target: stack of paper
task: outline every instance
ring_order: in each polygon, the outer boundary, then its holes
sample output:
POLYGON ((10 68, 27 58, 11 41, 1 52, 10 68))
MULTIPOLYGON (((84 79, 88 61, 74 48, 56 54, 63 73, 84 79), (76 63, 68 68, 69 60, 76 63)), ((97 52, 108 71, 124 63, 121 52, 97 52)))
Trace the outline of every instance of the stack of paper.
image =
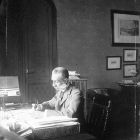
MULTIPOLYGON (((61 136, 71 135, 76 134, 80 132, 80 125, 77 121, 77 118, 70 118, 66 116, 52 116, 48 116, 50 111, 52 113, 52 111, 48 110, 47 115, 48 113, 47 117, 45 112, 35 111, 31 109, 21 109, 17 110, 10 110, 6 112, 0 112, 0 124, 10 131, 14 131, 15 132, 19 135, 24 137, 33 136, 40 138, 49 138, 53 137, 53 138, 61 136), (45 113, 45 117, 44 115, 45 113)), ((52 114, 53 115, 54 115, 54 113, 52 114)))
POLYGON ((62 123, 74 122, 77 121, 77 118, 70 118, 66 116, 52 116, 44 118, 40 119, 35 119, 31 118, 30 120, 29 117, 27 122, 30 127, 34 129, 42 128, 50 126, 54 126, 59 125, 62 123))
POLYGON ((80 132, 80 125, 77 121, 77 118, 69 118, 66 116, 51 116, 53 117, 48 117, 43 119, 29 120, 28 123, 32 129, 33 130, 33 134, 34 136, 42 139, 53 138, 63 136, 76 134, 80 132))

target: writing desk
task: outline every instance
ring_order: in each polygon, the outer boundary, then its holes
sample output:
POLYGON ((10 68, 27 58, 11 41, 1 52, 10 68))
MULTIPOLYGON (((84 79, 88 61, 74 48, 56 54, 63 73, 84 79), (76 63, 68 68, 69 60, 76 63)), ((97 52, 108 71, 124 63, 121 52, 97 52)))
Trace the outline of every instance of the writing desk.
POLYGON ((2 121, 0 122, 2 126, 15 132, 21 136, 26 137, 30 136, 31 137, 35 137, 45 139, 53 138, 63 136, 78 134, 80 131, 80 124, 78 123, 76 118, 69 118, 65 116, 61 116, 59 112, 52 110, 47 110, 47 112, 35 111, 30 108, 32 107, 23 107, 16 109, 12 108, 8 108, 4 110, 0 111, 0 118, 2 121))

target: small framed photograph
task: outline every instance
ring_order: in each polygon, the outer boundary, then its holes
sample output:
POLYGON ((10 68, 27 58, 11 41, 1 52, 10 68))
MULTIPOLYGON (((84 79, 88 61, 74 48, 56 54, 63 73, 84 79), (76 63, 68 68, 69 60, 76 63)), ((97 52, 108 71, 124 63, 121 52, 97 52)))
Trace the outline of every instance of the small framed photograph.
POLYGON ((112 45, 115 46, 128 46, 132 47, 136 46, 140 46, 140 12, 132 11, 116 10, 111 10, 111 15, 112 31, 112 45))
POLYGON ((123 49, 123 58, 124 62, 136 62, 137 60, 138 53, 138 49, 123 49))
POLYGON ((137 64, 124 64, 123 67, 123 73, 124 77, 135 77, 137 73, 137 64))
POLYGON ((108 62, 106 64, 107 70, 112 70, 121 69, 121 56, 107 56, 106 61, 108 62))

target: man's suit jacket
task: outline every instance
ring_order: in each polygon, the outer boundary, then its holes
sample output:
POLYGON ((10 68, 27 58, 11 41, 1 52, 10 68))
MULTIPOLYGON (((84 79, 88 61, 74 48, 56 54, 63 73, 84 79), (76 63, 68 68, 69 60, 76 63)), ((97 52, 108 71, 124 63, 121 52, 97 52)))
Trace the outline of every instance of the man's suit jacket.
POLYGON ((77 88, 71 85, 70 84, 64 92, 62 98, 61 95, 62 92, 57 92, 55 96, 50 100, 46 102, 44 102, 42 103, 44 110, 45 108, 48 109, 54 109, 60 111, 62 115, 66 115, 70 117, 74 117, 78 118, 80 122, 84 120, 84 99, 81 91, 77 88))

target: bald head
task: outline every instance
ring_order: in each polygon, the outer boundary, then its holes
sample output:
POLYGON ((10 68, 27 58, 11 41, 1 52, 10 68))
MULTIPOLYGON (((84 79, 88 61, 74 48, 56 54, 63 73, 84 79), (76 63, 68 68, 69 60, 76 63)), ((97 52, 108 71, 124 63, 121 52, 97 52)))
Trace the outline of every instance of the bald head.
POLYGON ((68 79, 69 78, 69 74, 67 69, 63 67, 55 67, 57 68, 53 69, 52 74, 52 80, 59 80, 68 79))
POLYGON ((66 88, 68 84, 68 82, 69 74, 67 69, 63 67, 57 67, 52 71, 52 75, 51 79, 53 83, 53 87, 57 90, 62 90, 66 89, 66 88))

